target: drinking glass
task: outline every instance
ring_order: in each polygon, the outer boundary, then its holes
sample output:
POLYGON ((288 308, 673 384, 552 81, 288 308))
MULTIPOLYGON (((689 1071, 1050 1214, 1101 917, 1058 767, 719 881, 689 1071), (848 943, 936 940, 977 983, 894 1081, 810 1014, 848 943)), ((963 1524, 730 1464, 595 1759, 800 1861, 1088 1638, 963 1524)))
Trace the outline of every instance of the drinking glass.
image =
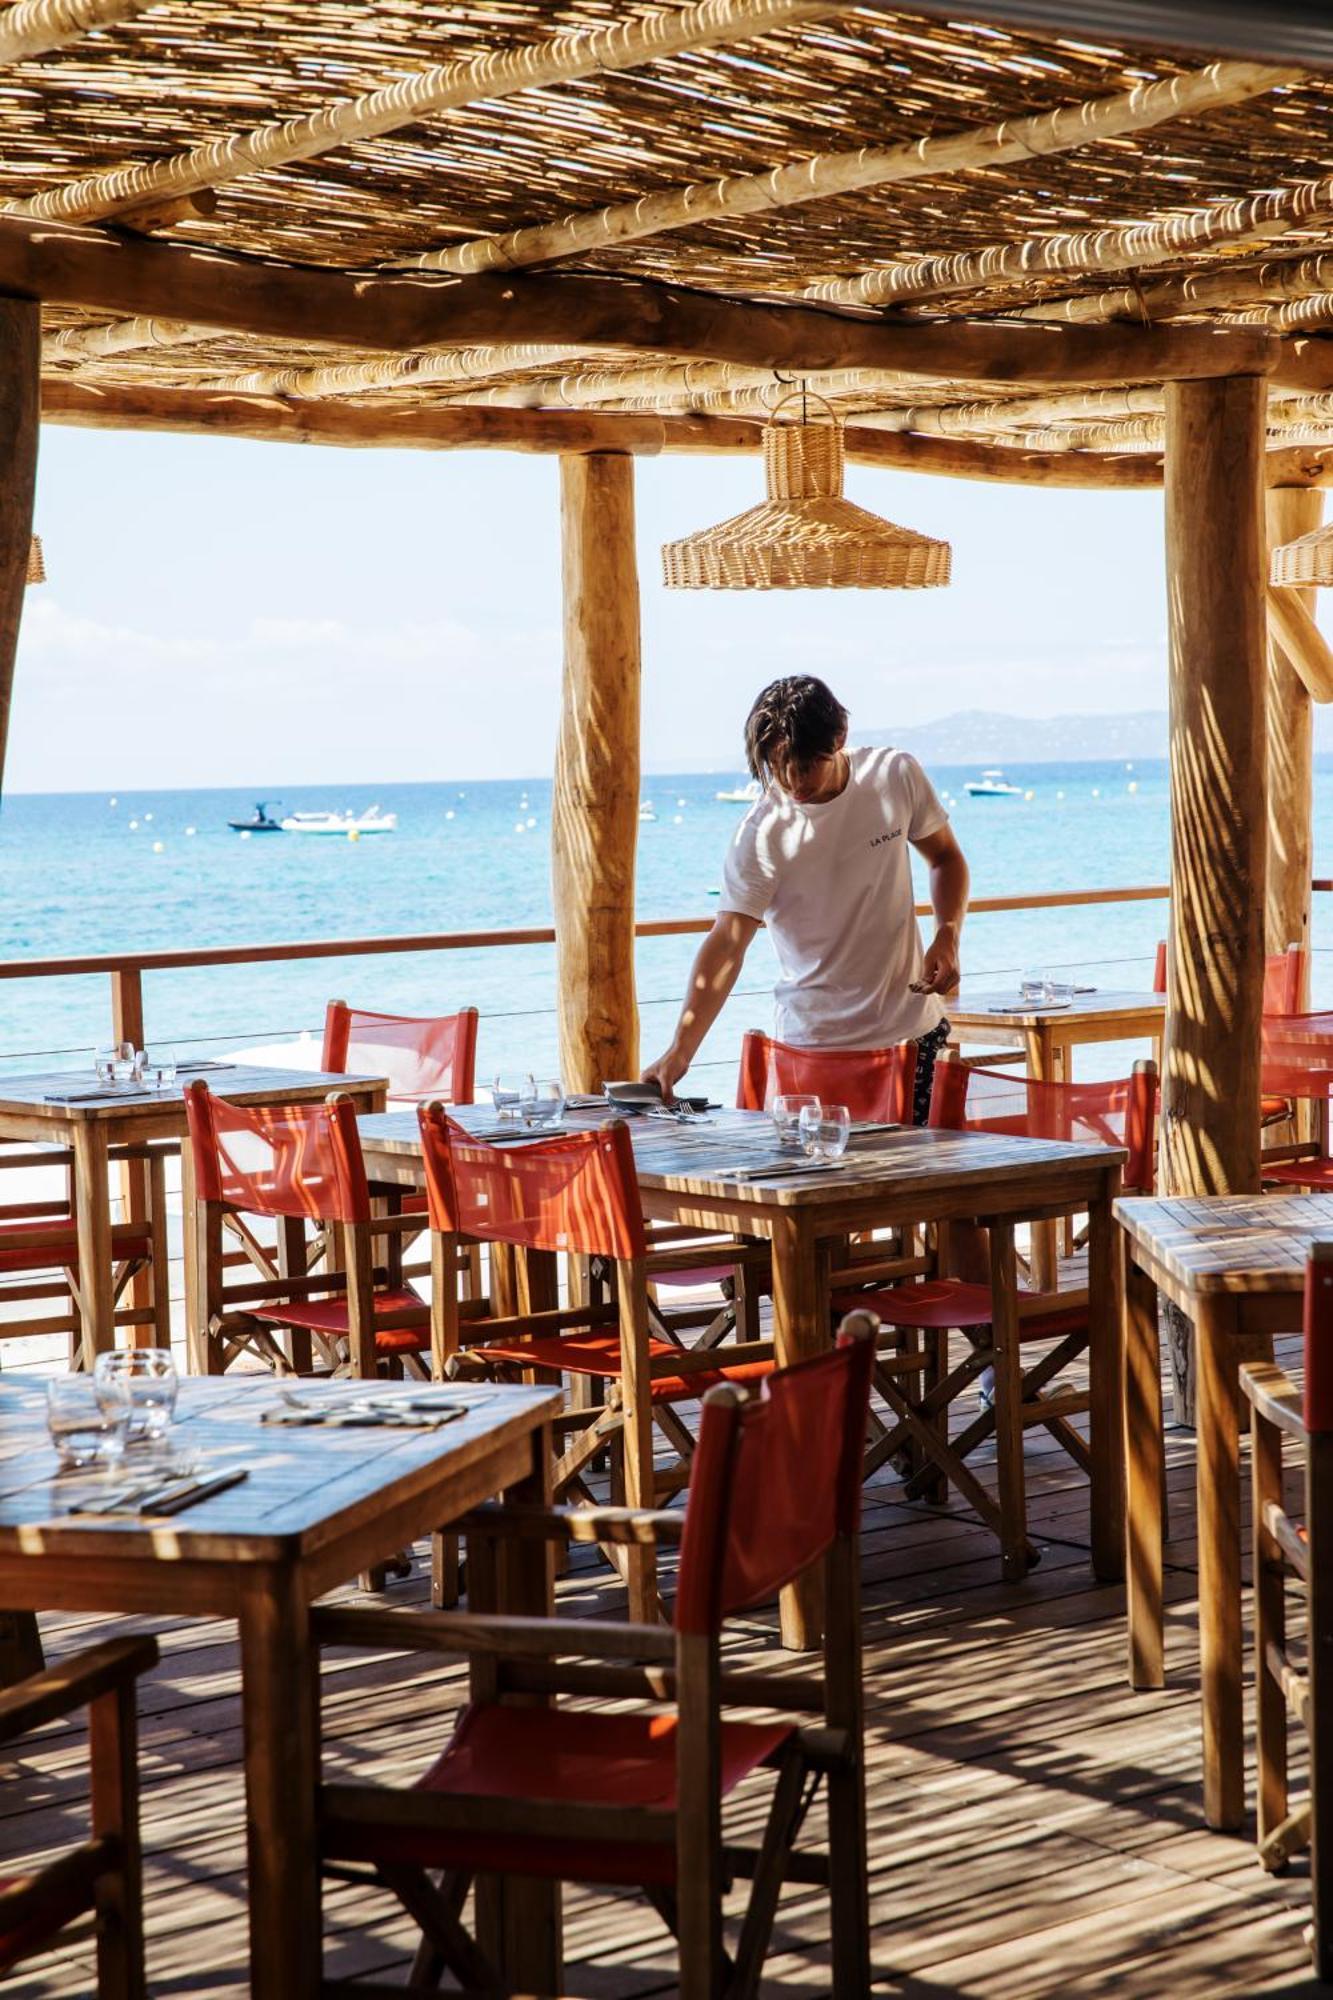
POLYGON ((161 1347, 109 1351, 98 1356, 93 1375, 96 1387, 113 1398, 125 1395, 130 1419, 128 1444, 140 1444, 153 1452, 161 1448, 174 1413, 178 1388, 177 1369, 169 1351, 161 1347))
POLYGON ((1051 983, 1047 973, 1036 968, 1022 972, 1020 986, 1020 996, 1023 1001, 1040 1004, 1050 999, 1051 995, 1050 987, 1051 983))
POLYGON ((522 1104, 526 1122, 532 1126, 549 1128, 559 1123, 565 1108, 565 1095, 562 1083, 557 1079, 534 1079, 532 1099, 523 1099, 522 1104))
POLYGON ((800 1141, 806 1154, 813 1159, 832 1162, 840 1159, 847 1149, 851 1124, 850 1112, 846 1106, 817 1103, 812 1106, 808 1104, 801 1112, 799 1120, 800 1141))
POLYGON ((131 1414, 129 1388, 125 1382, 101 1383, 85 1374, 53 1376, 47 1386, 47 1429, 64 1470, 118 1464, 125 1450, 131 1414))
POLYGON ((143 1055, 135 1050, 132 1042, 124 1041, 117 1045, 113 1062, 113 1080, 120 1087, 129 1087, 141 1079, 143 1055))
POLYGON ((94 1068, 99 1084, 112 1088, 116 1081, 116 1066, 119 1052, 117 1045, 109 1045, 96 1050, 94 1058, 94 1068))
POLYGON ((493 1078, 491 1087, 493 1107, 499 1119, 518 1119, 521 1114, 521 1104, 524 1098, 531 1098, 534 1088, 531 1076, 516 1074, 498 1074, 493 1078))
POLYGON ((158 1044, 142 1053, 142 1077, 147 1086, 159 1093, 171 1090, 177 1081, 177 1057, 174 1049, 158 1044))
POLYGON ((799 1149, 801 1144, 800 1129, 801 1115, 807 1107, 818 1110, 820 1101, 816 1095, 787 1093, 773 1097, 770 1108, 770 1113, 780 1147, 784 1149, 799 1149))

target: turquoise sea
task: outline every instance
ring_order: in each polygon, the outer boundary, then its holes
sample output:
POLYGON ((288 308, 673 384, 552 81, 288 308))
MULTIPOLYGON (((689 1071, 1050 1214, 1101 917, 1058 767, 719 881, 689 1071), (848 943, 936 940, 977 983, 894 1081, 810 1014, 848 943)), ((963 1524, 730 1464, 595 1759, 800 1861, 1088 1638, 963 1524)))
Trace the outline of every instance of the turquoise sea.
MULTIPOLYGON (((288 789, 285 809, 380 806, 399 815, 396 833, 353 841, 274 835, 240 839, 225 823, 250 812, 254 796, 241 790, 8 797, 0 814, 0 959, 549 924, 550 780, 288 789)), ((546 946, 153 973, 145 985, 148 1037, 177 1046, 264 1044, 318 1031, 330 995, 409 1014, 476 1004, 482 1012, 478 1075, 519 1065, 554 1071, 554 952, 546 946)), ((1006 774, 1025 796, 977 801, 962 789, 977 767, 932 767, 970 861, 976 897, 1166 882, 1168 863, 1167 775, 1164 762, 1012 766, 1006 774)), ((1165 905, 1149 904, 974 916, 964 939, 965 990, 1005 990, 1023 967, 1073 971, 1104 987, 1146 988, 1165 905)), ((729 832, 743 808, 716 799, 742 772, 645 777, 641 792, 657 817, 640 825, 638 905, 642 919, 710 914, 729 832)), ((0 982, 0 1058, 8 1068, 79 1065, 108 1033, 106 980, 71 977, 0 982)), ((644 1056, 656 1054, 670 1035, 696 939, 646 940, 638 953, 644 1056)), ((734 998, 704 1052, 707 1083, 726 1089, 743 1028, 769 1022, 770 958, 761 935, 734 998)), ((1316 874, 1333 862, 1333 758, 1316 775, 1316 874)), ((1314 996, 1333 1004, 1333 968, 1320 896, 1315 905, 1314 996)))

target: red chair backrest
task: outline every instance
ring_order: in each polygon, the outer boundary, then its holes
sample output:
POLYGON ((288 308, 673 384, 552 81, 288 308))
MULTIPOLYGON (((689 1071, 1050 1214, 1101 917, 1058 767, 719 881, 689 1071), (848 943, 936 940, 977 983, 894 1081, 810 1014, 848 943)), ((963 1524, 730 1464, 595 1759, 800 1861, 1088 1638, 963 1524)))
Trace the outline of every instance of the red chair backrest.
POLYGON ((348 1098, 332 1097, 322 1103, 240 1107, 214 1095, 202 1079, 195 1079, 184 1093, 198 1197, 249 1213, 351 1223, 370 1220, 370 1204, 354 1104, 348 1098))
POLYGON ((767 1110, 776 1095, 813 1094, 825 1102, 846 1105, 853 1119, 903 1123, 911 1123, 917 1051, 914 1042, 867 1050, 799 1048, 777 1041, 756 1030, 747 1031, 742 1046, 737 1097, 738 1109, 767 1110))
POLYGON ((874 1353, 873 1337, 843 1338, 833 1352, 771 1374, 757 1395, 744 1400, 734 1389, 711 1390, 704 1400, 681 1545, 674 1622, 679 1631, 715 1633, 726 1616, 763 1602, 829 1549, 836 1536, 855 1533, 860 1517, 864 1447, 874 1353))
POLYGON ((1129 1155, 1124 1172, 1124 1187, 1146 1193, 1153 1188, 1155 1160, 1154 1132, 1157 1100, 1157 1073, 1152 1063, 1138 1065, 1131 1077, 1108 1082, 1068 1083, 1040 1082, 1018 1073, 985 1070, 954 1061, 936 1064, 929 1121, 932 1127, 958 1130, 971 1129, 1018 1136, 1124 1147, 1129 1155))
POLYGON ((1264 1093, 1289 1098, 1325 1098, 1333 1091, 1333 1012, 1290 1013, 1264 1019, 1261 1030, 1261 1087, 1264 1093))
POLYGON ((1333 1432, 1333 1242, 1320 1242, 1312 1245, 1307 1262, 1304 1307, 1304 1422, 1307 1432, 1333 1432))
POLYGON ((632 1146, 623 1120, 599 1129, 507 1146, 490 1145, 467 1134, 436 1101, 419 1108, 431 1229, 484 1240, 628 1260, 646 1255, 646 1240, 632 1146))
POLYGON ((326 1073, 387 1076, 391 1098, 422 1100, 435 1097, 456 1104, 473 1103, 478 1010, 470 1007, 444 1017, 406 1017, 354 1008, 336 999, 327 1006, 322 1061, 326 1073))
MULTIPOLYGON (((1305 953, 1303 947, 1293 944, 1283 952, 1266 957, 1262 1005, 1264 1016, 1293 1014, 1299 1007, 1305 968, 1305 953)), ((1163 993, 1167 990, 1167 946, 1165 941, 1159 941, 1156 950, 1153 991, 1163 993)))

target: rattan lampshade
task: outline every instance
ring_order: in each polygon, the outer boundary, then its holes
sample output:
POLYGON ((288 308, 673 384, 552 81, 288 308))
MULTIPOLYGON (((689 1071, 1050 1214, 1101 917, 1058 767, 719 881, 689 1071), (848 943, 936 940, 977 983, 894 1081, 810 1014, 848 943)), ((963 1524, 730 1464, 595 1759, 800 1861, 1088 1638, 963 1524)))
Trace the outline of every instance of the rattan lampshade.
POLYGON ((892 524, 843 497, 844 452, 841 426, 837 422, 777 421, 765 425, 763 444, 768 500, 720 524, 663 546, 664 582, 671 589, 927 588, 949 583, 951 553, 949 545, 892 524))
POLYGON ((1333 584, 1333 525, 1322 527, 1273 550, 1271 557, 1270 580, 1273 584, 1294 587, 1316 586, 1333 584))
POLYGON ((42 544, 40 538, 33 534, 30 540, 26 577, 26 584, 44 583, 47 579, 42 544))

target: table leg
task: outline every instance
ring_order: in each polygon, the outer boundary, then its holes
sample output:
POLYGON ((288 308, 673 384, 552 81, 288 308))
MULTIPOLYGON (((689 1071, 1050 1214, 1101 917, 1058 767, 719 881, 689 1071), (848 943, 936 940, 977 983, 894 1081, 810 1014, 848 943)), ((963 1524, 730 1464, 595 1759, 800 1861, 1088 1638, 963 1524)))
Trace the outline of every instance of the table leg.
POLYGON ((1103 1177, 1101 1190, 1089 1208, 1089 1259, 1088 1280, 1091 1483, 1090 1487, 1091 1552, 1094 1574, 1103 1581, 1120 1579, 1125 1569, 1125 1385, 1123 1331, 1120 1298, 1120 1265, 1112 1204, 1118 1189, 1118 1173, 1103 1177))
POLYGON ((1124 1281, 1126 1373, 1125 1420, 1128 1470, 1127 1523, 1128 1542, 1127 1601, 1130 1683, 1139 1690, 1164 1686, 1163 1607, 1163 1508, 1164 1444, 1160 1344, 1156 1285, 1135 1263, 1126 1243, 1124 1281))
MULTIPOLYGON (((1033 1290, 1040 1292, 1054 1291, 1058 1282, 1059 1242, 1057 1222, 1039 1221, 1031 1224, 1031 1251, 1029 1269, 1033 1290)), ((1040 1082, 1054 1080, 1056 1073, 1056 1057, 1050 1029, 1046 1026, 1037 1026, 1026 1034, 1026 1050, 1028 1071, 1033 1080, 1040 1082)))
POLYGON ((1017 1308, 1017 1275, 1013 1222, 1005 1217, 993 1220, 989 1228, 994 1366, 994 1402, 1002 1571, 1005 1581, 1021 1581, 1030 1567, 1025 1504, 1024 1431, 1022 1416, 1021 1357, 1017 1308))
POLYGON ((80 1119, 75 1123, 73 1137, 75 1214, 79 1264, 78 1274, 84 1366, 91 1374, 97 1355, 110 1349, 115 1345, 114 1294, 108 1175, 108 1144, 105 1123, 80 1119))
MULTIPOLYGON (((773 1329, 776 1364, 786 1366, 828 1350, 830 1342, 827 1260, 815 1238, 812 1225, 796 1210, 786 1209, 774 1214, 772 1236, 773 1329)), ((815 1565, 781 1592, 781 1635, 784 1646, 798 1651, 819 1648, 823 1627, 822 1565, 815 1565)))
POLYGON ((1268 1342, 1261 1337, 1244 1337, 1238 1333, 1234 1301, 1204 1297, 1197 1302, 1195 1321, 1198 1361, 1197 1500, 1199 1549, 1199 1591, 1205 1815, 1208 1825, 1219 1830, 1238 1830, 1244 1819, 1242 1575, 1241 1556, 1239 1435, 1240 1415, 1239 1368, 1244 1360, 1266 1358, 1268 1342))
POLYGON ((247 1578, 239 1608, 246 1780, 252 2000, 314 2000, 320 1989, 321 1932, 320 1881, 316 1853, 315 1790, 317 1779, 316 1658, 310 1642, 309 1609, 299 1573, 286 1568, 259 1569, 247 1578))

